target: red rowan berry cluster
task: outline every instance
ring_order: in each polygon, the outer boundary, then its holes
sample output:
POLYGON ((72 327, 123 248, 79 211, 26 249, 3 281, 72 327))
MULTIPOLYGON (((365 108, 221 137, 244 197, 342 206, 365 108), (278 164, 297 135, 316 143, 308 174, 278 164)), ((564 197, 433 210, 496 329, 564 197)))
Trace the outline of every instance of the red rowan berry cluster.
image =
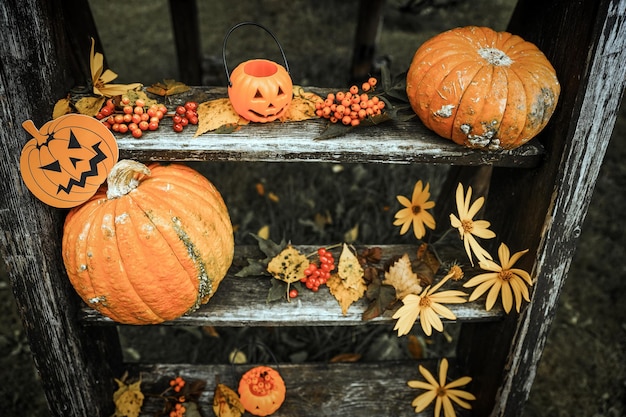
POLYGON ((305 276, 299 280, 309 289, 315 292, 318 292, 320 286, 326 284, 326 283, 330 277, 331 273, 335 268, 335 262, 332 253, 324 248, 319 248, 317 252, 319 259, 319 265, 313 262, 311 262, 304 272, 305 276))
POLYGON ((182 106, 178 106, 173 117, 173 128, 175 132, 182 132, 188 124, 197 125, 198 123, 198 115, 197 111, 198 105, 196 102, 187 102, 182 106))
POLYGON ((316 102, 316 115, 328 119, 333 123, 341 122, 345 125, 358 126, 362 120, 368 117, 379 115, 385 106, 385 103, 376 96, 370 98, 367 92, 374 88, 377 83, 377 79, 372 77, 366 82, 362 84, 360 93, 358 86, 354 85, 350 87, 349 91, 340 91, 336 93, 329 93, 325 100, 316 102))
POLYGON ((159 127, 159 123, 167 112, 167 108, 163 105, 154 104, 147 108, 143 99, 137 99, 132 106, 129 97, 122 97, 120 105, 122 112, 117 112, 113 99, 108 99, 105 104, 96 115, 96 118, 103 121, 106 126, 115 132, 124 133, 130 132, 136 138, 140 138, 145 130, 155 130, 159 127))

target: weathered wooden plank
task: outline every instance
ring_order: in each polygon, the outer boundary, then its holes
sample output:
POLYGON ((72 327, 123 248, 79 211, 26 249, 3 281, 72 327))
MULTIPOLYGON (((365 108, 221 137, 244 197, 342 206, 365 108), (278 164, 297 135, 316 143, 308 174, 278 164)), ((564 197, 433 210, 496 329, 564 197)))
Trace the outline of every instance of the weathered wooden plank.
POLYGON ((626 1, 571 2, 566 0, 552 2, 546 6, 542 1, 519 2, 510 30, 537 44, 553 63, 563 87, 560 103, 550 125, 542 135, 548 157, 545 164, 531 172, 494 168, 486 217, 493 220, 493 230, 515 251, 526 248, 536 256, 524 256, 518 266, 532 272, 536 278, 531 302, 519 317, 509 316, 503 321, 479 326, 464 326, 459 343, 459 360, 469 366, 470 372, 476 378, 477 390, 493 394, 483 396, 476 404, 477 415, 520 416, 531 389, 535 374, 557 307, 558 296, 566 278, 597 177, 613 128, 626 81, 626 1), (505 344, 511 346, 508 357, 502 349, 505 344), (502 371, 502 380, 496 377, 502 371), (544 6, 543 13, 536 12, 544 6))
MULTIPOLYGON (((344 316, 337 301, 330 293, 327 287, 322 287, 319 292, 302 291, 296 299, 289 302, 286 300, 267 303, 267 298, 272 278, 268 276, 244 277, 233 276, 238 268, 233 267, 212 299, 199 310, 164 324, 168 325, 213 326, 230 326, 234 327, 245 326, 337 326, 360 325, 371 323, 393 325, 395 321, 392 316, 396 309, 388 311, 382 316, 366 322, 361 318, 368 306, 368 301, 364 298, 353 304, 344 316)), ((505 315, 499 305, 488 311, 484 309, 484 298, 473 302, 448 306, 460 321, 491 321, 500 319, 505 315)), ((383 263, 388 259, 407 253, 413 253, 417 250, 415 245, 381 245, 384 254, 383 263)), ((114 323, 86 305, 81 312, 81 320, 87 323, 114 323)), ((237 247, 235 265, 242 265, 246 258, 259 250, 249 246, 237 247)), ((315 250, 313 246, 296 246, 304 253, 309 253, 315 250)), ((448 282, 447 287, 463 290, 458 283, 448 282)))
MULTIPOLYGON (((117 135, 121 158, 127 158, 145 161, 150 160, 171 161, 175 160, 198 161, 332 162, 419 163, 470 165, 487 165, 528 168, 537 166, 545 156, 540 142, 532 141, 517 149, 508 151, 488 151, 468 149, 436 135, 425 127, 416 117, 408 121, 389 121, 376 126, 360 127, 343 136, 326 140, 316 140, 325 130, 327 121, 318 119, 301 122, 260 124, 255 122, 242 127, 239 131, 228 134, 206 133, 194 138, 196 127, 190 126, 182 133, 175 133, 171 128, 171 120, 164 120, 161 127, 155 132, 146 131, 140 140, 127 135, 117 135)), ((188 100, 204 101, 219 97, 227 97, 226 89, 218 87, 195 87, 191 92, 172 98, 172 105, 181 104, 188 100)))
POLYGON ((75 319, 78 305, 75 294, 64 274, 61 259, 61 244, 60 240, 63 212, 47 206, 35 198, 22 182, 19 170, 19 160, 22 146, 31 138, 21 127, 22 120, 32 119, 38 127, 48 120, 54 103, 79 79, 84 79, 85 74, 70 73, 68 67, 76 69, 81 66, 72 66, 72 51, 65 32, 64 8, 74 6, 61 1, 28 0, 21 2, 0 2, 0 9, 0 109, 0 179, 0 247, 16 302, 47 399, 51 416, 102 416, 112 414, 111 393, 115 385, 111 368, 121 363, 121 354, 114 329, 80 326, 75 319))
MULTIPOLYGON (((414 379, 424 380, 418 370, 418 365, 422 364, 436 376, 437 360, 425 360, 423 361, 344 364, 311 363, 307 364, 278 364, 278 368, 285 382, 287 392, 285 401, 282 406, 273 416, 279 417, 324 416, 334 417, 338 415, 357 416, 431 416, 433 412, 433 405, 417 415, 411 405, 412 400, 423 391, 408 387, 406 382, 414 379)), ((254 365, 198 365, 175 364, 171 365, 128 365, 131 375, 142 375, 142 386, 146 392, 161 392, 167 385, 168 379, 180 375, 189 380, 198 379, 207 382, 206 388, 200 398, 199 404, 205 415, 210 413, 217 376, 219 381, 236 390, 240 376, 254 365)), ((163 405, 162 398, 147 398, 142 409, 142 416, 147 416, 161 409, 163 405)), ((449 375, 453 378, 460 377, 451 359, 449 375)), ((461 409, 457 407, 457 416, 468 416, 461 409)), ((264 364, 272 367, 276 364, 264 364)))

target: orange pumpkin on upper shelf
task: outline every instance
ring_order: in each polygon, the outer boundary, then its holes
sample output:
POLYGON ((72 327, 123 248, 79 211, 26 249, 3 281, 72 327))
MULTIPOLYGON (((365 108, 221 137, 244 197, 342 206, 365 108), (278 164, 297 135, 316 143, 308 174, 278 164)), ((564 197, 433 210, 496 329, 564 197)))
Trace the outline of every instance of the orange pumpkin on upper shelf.
POLYGON ((554 68, 542 52, 533 44, 516 35, 506 32, 498 32, 486 27, 469 26, 446 31, 428 40, 418 48, 407 73, 406 84, 407 96, 412 107, 426 127, 443 137, 470 148, 480 148, 493 150, 513 149, 522 145, 534 137, 546 126, 556 107, 560 91, 560 86, 554 68))
POLYGON ((68 276, 75 290, 88 305, 116 322, 127 324, 154 324, 174 319, 199 307, 212 297, 231 265, 234 254, 234 239, 232 226, 226 205, 217 189, 203 176, 191 168, 178 164, 162 165, 154 163, 147 166, 135 161, 121 160, 113 167, 107 178, 107 187, 103 187, 86 203, 71 210, 65 221, 62 245, 63 259, 68 276))

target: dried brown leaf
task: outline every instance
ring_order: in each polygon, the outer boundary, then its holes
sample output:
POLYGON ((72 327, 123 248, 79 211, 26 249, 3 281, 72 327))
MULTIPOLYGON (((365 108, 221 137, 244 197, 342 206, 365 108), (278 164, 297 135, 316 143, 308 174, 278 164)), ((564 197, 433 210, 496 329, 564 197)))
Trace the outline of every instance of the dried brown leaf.
POLYGON ((146 88, 147 91, 154 94, 162 96, 168 96, 177 94, 189 91, 190 87, 183 83, 172 79, 164 79, 162 83, 158 82, 149 87, 146 88))
POLYGON ((424 348, 421 342, 418 337, 412 334, 409 334, 408 337, 407 350, 408 348, 409 353, 413 359, 424 359, 424 348))
POLYGON ((194 136, 195 137, 208 132, 213 131, 216 133, 229 133, 235 130, 240 126, 248 124, 249 121, 241 117, 233 108, 229 98, 221 98, 201 103, 198 107, 197 111, 199 120, 198 127, 194 136))
POLYGON ((417 259, 423 262, 435 275, 440 267, 440 263, 436 256, 428 244, 422 243, 418 249, 417 254, 417 259))
POLYGON ((362 357, 362 355, 357 353, 343 353, 341 354, 335 355, 335 356, 331 358, 329 362, 332 363, 351 363, 358 362, 362 357))
MULTIPOLYGON (((87 115, 92 117, 96 115, 102 107, 106 97, 100 96, 102 97, 84 97, 78 100, 75 105, 76 110, 81 114, 87 115)), ((56 112, 56 105, 55 110, 56 112)))

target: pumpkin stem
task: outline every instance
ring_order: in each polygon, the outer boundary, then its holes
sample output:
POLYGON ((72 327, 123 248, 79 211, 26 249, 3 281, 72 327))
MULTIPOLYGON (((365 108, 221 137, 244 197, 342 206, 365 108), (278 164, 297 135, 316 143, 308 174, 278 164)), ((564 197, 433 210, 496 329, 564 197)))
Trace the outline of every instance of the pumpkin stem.
POLYGON ((150 172, 149 168, 143 164, 139 162, 131 160, 119 160, 112 168, 107 177, 107 183, 108 187, 107 194, 107 199, 114 199, 126 195, 137 187, 144 176, 149 176, 150 172))

